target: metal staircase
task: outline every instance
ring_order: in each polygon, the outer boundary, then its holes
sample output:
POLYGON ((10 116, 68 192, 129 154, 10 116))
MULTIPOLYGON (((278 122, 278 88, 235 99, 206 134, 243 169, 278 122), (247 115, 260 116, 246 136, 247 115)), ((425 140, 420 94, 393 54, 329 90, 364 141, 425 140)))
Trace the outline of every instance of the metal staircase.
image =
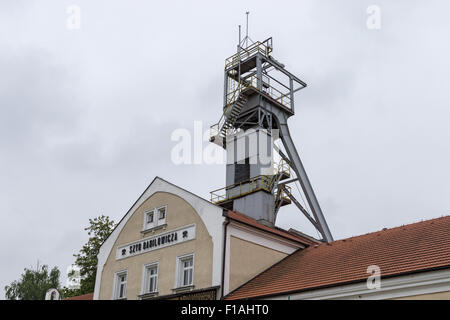
POLYGON ((232 105, 229 111, 229 113, 227 116, 227 111, 225 111, 225 116, 226 120, 223 125, 220 131, 220 134, 225 137, 226 136, 226 132, 227 130, 232 128, 243 107, 246 105, 247 101, 247 96, 241 92, 236 100, 232 105))
POLYGON ((290 204, 291 202, 287 195, 287 192, 290 192, 290 186, 284 184, 280 184, 280 181, 291 177, 289 164, 283 159, 276 165, 275 173, 272 177, 270 184, 270 188, 275 196, 275 213, 277 213, 279 208, 282 206, 290 204))
POLYGON ((213 142, 217 140, 223 140, 226 136, 228 130, 233 128, 236 121, 242 109, 247 103, 247 97, 244 93, 239 90, 237 99, 225 109, 223 114, 218 123, 212 126, 211 127, 211 134, 210 141, 213 142))

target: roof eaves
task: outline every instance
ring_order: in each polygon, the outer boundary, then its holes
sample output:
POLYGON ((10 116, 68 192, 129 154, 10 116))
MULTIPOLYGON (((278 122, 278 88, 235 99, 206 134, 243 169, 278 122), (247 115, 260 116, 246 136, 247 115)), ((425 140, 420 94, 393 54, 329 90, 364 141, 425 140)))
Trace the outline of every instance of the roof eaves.
MULTIPOLYGON (((307 292, 308 291, 317 290, 353 284, 363 282, 367 280, 367 278, 362 278, 349 281, 339 282, 331 284, 314 287, 305 288, 303 289, 286 291, 282 292, 278 292, 265 295, 250 296, 242 298, 238 298, 239 300, 246 299, 259 299, 283 295, 307 292)), ((404 276, 424 272, 437 271, 439 270, 450 269, 450 265, 446 265, 444 266, 421 269, 405 272, 395 273, 387 275, 381 276, 381 279, 386 279, 400 276, 404 276)), ((252 280, 263 274, 260 273, 249 281, 234 290, 225 296, 224 298, 231 296, 236 291, 252 280)), ((281 260, 280 262, 296 253, 295 252, 281 260)), ((276 265, 276 264, 264 271, 265 272, 276 265)))
POLYGON ((257 222, 254 224, 249 223, 241 220, 240 219, 229 216, 228 211, 232 211, 230 210, 224 210, 224 212, 223 216, 227 218, 257 229, 266 232, 282 237, 286 239, 300 243, 303 245, 307 245, 308 246, 309 244, 304 242, 299 238, 285 230, 280 228, 274 229, 276 228, 271 228, 260 224, 257 222), (277 232, 275 231, 279 231, 279 233, 277 232), (287 233, 285 234, 282 233, 287 233))

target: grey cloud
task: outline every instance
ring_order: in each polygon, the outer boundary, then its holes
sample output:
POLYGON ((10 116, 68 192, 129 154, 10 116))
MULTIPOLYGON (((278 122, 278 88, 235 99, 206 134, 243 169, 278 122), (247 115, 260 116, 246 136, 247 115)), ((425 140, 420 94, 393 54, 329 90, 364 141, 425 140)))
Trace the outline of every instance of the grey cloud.
MULTIPOLYGON (((450 24, 445 16, 450 6, 446 1, 435 1, 433 6, 419 1, 378 1, 382 11, 382 30, 372 32, 365 27, 367 1, 281 1, 275 8, 270 0, 226 3, 205 1, 158 3, 141 1, 132 6, 126 1, 79 1, 82 11, 82 26, 80 31, 70 31, 65 28, 66 8, 72 1, 54 1, 44 6, 35 1, 2 1, 0 15, 0 217, 0 244, 10 263, 1 267, 0 288, 17 278, 24 267, 35 264, 37 259, 65 270, 87 237, 82 231, 89 218, 104 213, 118 221, 154 176, 158 175, 208 199, 210 190, 224 186, 225 166, 215 165, 176 166, 170 162, 171 134, 176 127, 192 130, 193 120, 203 120, 204 130, 218 120, 221 112, 224 59, 235 52, 237 23, 244 24, 245 10, 250 10, 250 34, 255 41, 274 36, 274 56, 310 85, 296 95, 296 115, 289 120, 294 139, 335 238, 340 238, 447 214, 450 208, 449 191, 450 134, 447 126, 449 93, 450 47, 446 41, 450 24), (11 242, 22 249, 12 251, 11 242)), ((315 234, 305 219, 290 205, 281 210, 277 224, 315 234)))

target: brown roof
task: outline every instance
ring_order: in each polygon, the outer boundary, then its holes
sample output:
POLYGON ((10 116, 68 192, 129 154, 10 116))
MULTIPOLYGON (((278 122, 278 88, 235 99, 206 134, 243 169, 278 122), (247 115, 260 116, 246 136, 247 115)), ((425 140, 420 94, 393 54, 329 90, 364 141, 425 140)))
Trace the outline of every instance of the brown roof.
POLYGON ((90 293, 86 294, 72 297, 65 298, 64 300, 93 300, 93 297, 94 293, 90 293))
POLYGON ((252 298, 297 292, 363 281, 368 278, 367 268, 371 265, 379 265, 381 272, 381 278, 385 277, 450 267, 450 216, 434 219, 376 232, 323 244, 311 246, 305 249, 300 249, 282 260, 226 296, 225 299, 235 299, 252 298))
POLYGON ((320 241, 299 232, 295 230, 290 232, 280 228, 276 227, 270 227, 262 224, 258 222, 254 219, 241 213, 229 210, 226 215, 227 217, 231 219, 245 224, 261 230, 266 231, 271 233, 294 241, 299 242, 307 246, 314 244, 320 243, 320 241))

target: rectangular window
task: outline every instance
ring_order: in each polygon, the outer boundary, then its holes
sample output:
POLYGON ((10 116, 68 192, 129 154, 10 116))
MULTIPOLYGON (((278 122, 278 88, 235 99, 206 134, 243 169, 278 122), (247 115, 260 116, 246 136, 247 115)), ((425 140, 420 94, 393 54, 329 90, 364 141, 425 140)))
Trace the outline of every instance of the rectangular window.
POLYGON ((193 255, 189 255, 189 256, 180 257, 179 260, 178 267, 179 265, 178 272, 179 272, 178 279, 178 287, 191 286, 193 285, 194 260, 194 259, 193 255))
POLYGON ((148 212, 147 215, 147 224, 153 224, 154 220, 154 212, 152 211, 150 212, 148 212))
POLYGON ((166 224, 166 216, 167 206, 161 206, 163 207, 155 208, 145 213, 144 218, 144 224, 143 231, 144 231, 155 228, 159 226, 162 226, 166 224))
POLYGON ((126 294, 127 276, 127 272, 125 271, 123 272, 116 273, 115 286, 114 299, 122 299, 126 298, 126 294))
POLYGON ((145 266, 145 272, 144 277, 145 275, 144 284, 144 288, 143 292, 144 294, 149 293, 153 293, 157 292, 158 272, 158 265, 156 264, 153 264, 145 266))
POLYGON ((166 213, 166 209, 167 208, 163 207, 158 209, 159 215, 159 220, 163 220, 163 219, 165 220, 166 213))

